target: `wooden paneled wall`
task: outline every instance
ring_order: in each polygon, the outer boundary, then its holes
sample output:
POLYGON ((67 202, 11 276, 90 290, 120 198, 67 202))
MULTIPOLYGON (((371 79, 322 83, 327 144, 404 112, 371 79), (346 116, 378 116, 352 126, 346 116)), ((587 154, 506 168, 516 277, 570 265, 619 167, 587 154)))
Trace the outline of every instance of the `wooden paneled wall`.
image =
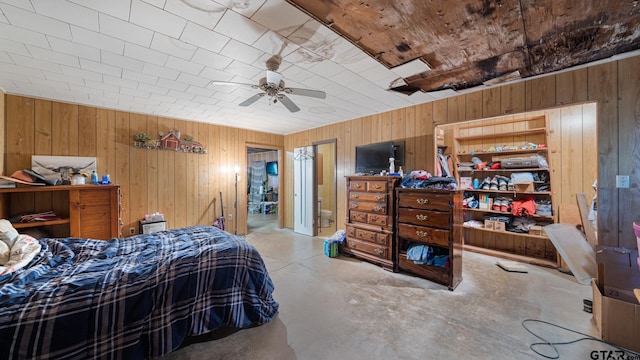
MULTIPOLYGON (((333 138, 337 138, 337 157, 338 199, 345 199, 345 176, 354 172, 355 145, 398 139, 407 139, 407 165, 406 169, 433 169, 433 137, 434 126, 443 124, 525 112, 585 102, 596 102, 597 111, 598 199, 598 237, 601 244, 634 248, 636 245, 631 223, 640 219, 640 107, 640 55, 520 82, 468 93, 454 97, 292 134, 285 137, 285 150, 289 156, 294 148, 333 138), (630 175, 631 188, 627 189, 616 189, 616 174, 630 175)), ((591 141, 583 139, 579 147, 567 149, 577 157, 574 161, 582 161, 581 148, 589 145, 591 141)), ((293 221, 292 204, 285 202, 285 226, 292 227, 293 221)), ((345 200, 338 202, 338 226, 344 228, 345 200)), ((581 131, 570 124, 562 124, 562 130, 581 131)), ((292 168, 292 161, 286 161, 287 169, 292 168)), ((284 178, 285 184, 292 184, 292 179, 284 178)), ((587 183, 593 179, 583 179, 587 183)))
MULTIPOLYGON (((237 218, 230 219, 229 214, 234 215, 235 189, 234 167, 246 168, 246 142, 283 147, 284 136, 208 124, 104 109, 11 95, 6 96, 6 138, 4 174, 9 174, 18 169, 31 168, 31 155, 60 155, 97 157, 98 174, 110 174, 112 182, 120 184, 122 196, 122 233, 128 235, 130 228, 138 229, 138 221, 147 213, 158 211, 164 213, 170 228, 201 224, 212 224, 215 217, 220 215, 219 191, 223 193, 228 230, 233 233, 238 223, 237 233, 246 233, 246 192, 238 191, 238 206, 237 218), (149 150, 132 146, 134 134, 143 132, 155 138, 160 131, 166 133, 171 129, 176 129, 202 143, 208 150, 207 154, 182 153, 168 150, 149 150)), ((242 176, 237 188, 246 189, 246 176, 242 176)))

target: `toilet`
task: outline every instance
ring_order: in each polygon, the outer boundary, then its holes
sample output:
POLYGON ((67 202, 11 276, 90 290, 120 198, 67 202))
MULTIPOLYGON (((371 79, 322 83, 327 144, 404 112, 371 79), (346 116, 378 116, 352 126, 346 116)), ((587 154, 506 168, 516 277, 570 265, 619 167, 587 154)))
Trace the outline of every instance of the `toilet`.
POLYGON ((330 227, 330 221, 329 221, 332 215, 332 211, 323 209, 320 211, 321 227, 324 228, 330 227))

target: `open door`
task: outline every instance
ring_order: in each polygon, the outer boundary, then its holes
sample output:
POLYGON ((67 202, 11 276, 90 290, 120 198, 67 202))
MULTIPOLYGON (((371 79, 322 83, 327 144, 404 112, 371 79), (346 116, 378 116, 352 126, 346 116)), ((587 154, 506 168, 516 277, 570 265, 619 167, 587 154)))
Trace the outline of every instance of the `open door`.
POLYGON ((314 189, 315 183, 314 178, 315 174, 314 167, 314 155, 312 146, 294 148, 294 232, 310 236, 314 236, 315 224, 315 205, 314 189))

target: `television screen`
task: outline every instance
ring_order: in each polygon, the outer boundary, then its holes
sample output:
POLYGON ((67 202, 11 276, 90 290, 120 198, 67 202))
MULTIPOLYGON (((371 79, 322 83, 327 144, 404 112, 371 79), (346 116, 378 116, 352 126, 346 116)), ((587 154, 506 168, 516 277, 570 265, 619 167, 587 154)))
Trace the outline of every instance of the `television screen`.
POLYGON ((359 146, 356 147, 356 167, 355 172, 362 174, 378 174, 384 170, 389 171, 389 158, 393 157, 396 168, 403 165, 404 161, 404 141, 398 141, 396 142, 384 142, 359 146))
POLYGON ((278 165, 277 161, 270 161, 272 162, 267 162, 266 166, 266 170, 268 175, 278 175, 278 165))

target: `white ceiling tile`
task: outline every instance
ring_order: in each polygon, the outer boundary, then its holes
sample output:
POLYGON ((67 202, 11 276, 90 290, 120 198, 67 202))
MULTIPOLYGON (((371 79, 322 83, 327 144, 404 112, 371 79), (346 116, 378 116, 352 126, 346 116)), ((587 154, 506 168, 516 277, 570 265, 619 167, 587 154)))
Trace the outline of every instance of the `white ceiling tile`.
POLYGON ((86 59, 80 59, 80 67, 84 70, 97 72, 113 76, 120 77, 122 73, 122 68, 101 63, 86 59))
POLYGON ((13 59, 11 59, 7 53, 8 52, 0 51, 0 62, 14 64, 13 59))
POLYGON ((118 54, 123 54, 124 48, 124 41, 92 31, 75 26, 71 26, 71 30, 73 38, 73 42, 96 47, 102 49, 118 54))
POLYGON ((151 64, 145 64, 143 71, 144 74, 156 76, 162 78, 174 80, 177 78, 180 72, 176 70, 170 69, 163 67, 151 64))
POLYGON ((158 81, 158 86, 166 87, 173 90, 177 90, 183 92, 188 88, 188 84, 186 84, 172 80, 166 79, 161 77, 158 81))
POLYGON ((31 54, 27 51, 27 47, 22 43, 0 38, 0 49, 7 52, 25 56, 30 56, 31 54))
POLYGON ((144 63, 143 61, 124 56, 119 55, 111 53, 107 51, 101 51, 101 59, 104 64, 131 70, 135 72, 143 72, 144 63))
POLYGON ((348 60, 353 57, 358 55, 362 53, 362 50, 361 50, 349 41, 340 37, 339 37, 334 40, 330 44, 332 55, 329 59, 337 63, 341 63, 348 60))
POLYGON ((2 0, 2 2, 16 7, 22 8, 22 9, 30 11, 35 12, 35 10, 29 1, 21 0, 2 0))
POLYGON ((206 89, 201 87, 190 85, 185 91, 185 92, 203 97, 210 97, 215 92, 212 90, 206 89))
POLYGON ((186 20, 182 18, 167 12, 156 7, 143 2, 139 0, 132 0, 131 8, 130 21, 148 29, 153 30, 177 39, 183 31, 187 22, 186 20))
POLYGON ((414 60, 410 61, 401 65, 391 68, 390 70, 399 76, 404 78, 430 70, 430 67, 425 63, 419 59, 414 60))
POLYGON ((198 64, 178 58, 170 56, 165 66, 182 72, 186 72, 190 74, 194 74, 195 75, 200 73, 204 69, 204 65, 198 64))
POLYGON ((157 82, 158 78, 157 76, 154 76, 141 73, 135 72, 125 69, 123 69, 123 71, 122 78, 130 80, 140 82, 138 83, 154 84, 157 82))
POLYGON ((61 68, 64 75, 72 76, 90 80, 98 81, 102 81, 102 74, 95 72, 62 65, 61 68))
POLYGON ((191 84, 200 87, 204 87, 209 84, 210 80, 206 78, 199 76, 195 76, 184 72, 179 75, 177 81, 182 82, 186 84, 191 84))
POLYGON ((45 79, 31 78, 31 83, 35 85, 42 85, 50 87, 54 89, 65 90, 70 90, 67 82, 61 82, 53 80, 45 79))
MULTIPOLYGON (((134 101, 137 103, 145 104, 146 105, 157 106, 161 104, 161 102, 157 100, 150 99, 142 97, 134 96, 134 101)), ((146 111, 146 106, 145 109, 146 111)))
POLYGON ((104 75, 103 78, 104 83, 113 85, 135 89, 136 89, 139 85, 137 81, 125 79, 108 75, 104 75))
POLYGON ((74 25, 98 32, 98 15, 97 11, 65 1, 37 0, 31 0, 36 12, 74 25))
POLYGON ((96 10, 100 12, 125 20, 129 19, 130 1, 132 0, 111 0, 107 1, 101 0, 69 0, 70 2, 96 10))
POLYGON ((310 51, 324 58, 331 58, 333 53, 332 46, 333 42, 338 38, 337 34, 320 23, 312 19, 311 19, 289 36, 287 38, 291 41, 299 45, 303 46, 310 51))
POLYGON ((267 31, 255 42, 254 42, 252 46, 263 51, 271 56, 276 54, 284 57, 293 52, 300 46, 293 43, 272 31, 267 31))
POLYGON ((234 61, 224 70, 229 73, 246 79, 250 79, 262 72, 264 72, 264 69, 259 69, 253 66, 244 63, 239 61, 234 61))
POLYGON ((248 18, 251 18, 255 13, 265 2, 265 0, 215 0, 215 2, 219 3, 248 18))
POLYGON ((129 43, 125 43, 124 54, 125 56, 154 64, 159 66, 163 66, 166 62, 169 56, 166 54, 161 52, 137 45, 129 43))
MULTIPOLYGON (((178 90, 170 89, 168 95, 169 96, 177 98, 175 99, 189 100, 193 99, 195 96, 194 94, 186 93, 182 90, 178 90)), ((177 100, 175 104, 178 104, 177 100)))
POLYGON ((47 61, 32 58, 32 57, 23 56, 15 54, 9 54, 15 63, 20 65, 20 66, 57 73, 61 73, 62 71, 59 64, 47 61))
POLYGON ((86 80, 85 83, 87 88, 103 90, 104 91, 115 92, 119 92, 120 88, 119 86, 114 85, 106 84, 100 81, 98 81, 86 80))
POLYGON ((215 26, 214 30, 219 33, 249 45, 253 44, 257 40, 267 31, 267 28, 233 11, 226 11, 219 23, 215 26))
POLYGON ((121 87, 120 89, 120 93, 126 95, 130 95, 141 98, 148 98, 151 94, 150 92, 136 89, 129 88, 125 88, 121 87))
POLYGON ((51 49, 57 52, 84 58, 96 61, 100 61, 100 49, 90 46, 79 44, 69 41, 47 36, 51 49))
POLYGON ((166 1, 167 0, 142 0, 145 2, 161 9, 165 7, 166 1))
POLYGON ((195 53, 191 59, 193 62, 207 66, 216 69, 222 69, 229 65, 234 59, 200 48, 195 52, 195 53))
POLYGON ((0 10, 0 23, 9 24, 9 21, 8 20, 0 10))
POLYGON ((27 45, 27 48, 32 57, 42 59, 46 59, 50 62, 62 64, 75 67, 79 67, 79 61, 78 57, 57 52, 29 45, 27 45))
POLYGON ((0 9, 12 25, 27 29, 33 31, 70 40, 71 36, 69 25, 61 21, 53 19, 49 17, 37 14, 31 11, 23 10, 23 9, 7 5, 0 4, 0 9))
POLYGON ((28 30, 10 26, 9 24, 0 23, 0 38, 11 40, 19 39, 23 43, 38 46, 44 48, 48 47, 48 43, 44 34, 28 30))
POLYGON ((310 71, 318 75, 324 76, 328 78, 333 77, 342 72, 346 69, 339 65, 334 62, 329 60, 324 61, 318 62, 309 68, 309 72, 310 71))
POLYGON ((205 68, 200 74, 201 77, 212 80, 223 81, 230 81, 234 76, 233 74, 229 74, 226 72, 220 70, 207 67, 205 67, 205 68))
POLYGON ((371 57, 367 54, 361 51, 359 54, 343 60, 339 62, 342 66, 354 72, 359 72, 368 70, 372 68, 377 67, 381 65, 378 61, 371 57))
POLYGON ((49 80, 61 82, 66 82, 66 83, 80 86, 84 86, 85 84, 84 79, 77 77, 76 77, 60 74, 48 72, 44 72, 45 77, 49 80))
POLYGON ((307 79, 315 75, 314 74, 305 69, 301 68, 296 65, 294 65, 286 69, 286 71, 282 71, 282 73, 285 78, 298 83, 303 83, 307 79))
POLYGON ((145 83, 140 83, 138 87, 138 89, 152 93, 164 95, 168 94, 168 93, 170 89, 165 87, 162 87, 145 83))
POLYGON ((185 28, 184 31, 180 37, 180 40, 214 52, 219 52, 225 45, 229 41, 228 37, 199 25, 192 23, 188 23, 185 28))
MULTIPOLYGON (((262 51, 232 39, 222 50, 220 53, 226 56, 243 62, 246 64, 251 64, 255 62, 259 57, 263 55, 262 51)), ((239 61, 234 61, 235 64, 239 61)))
POLYGON ((310 18, 310 17, 303 12, 282 0, 269 0, 250 18, 253 20, 271 29, 275 32, 285 37, 290 35, 297 29, 305 24, 310 18))
POLYGON ((183 0, 179 1, 168 1, 164 8, 167 11, 189 20, 206 28, 211 29, 216 25, 224 13, 226 9, 224 6, 208 0, 183 0))
POLYGON ((151 48, 158 51, 185 59, 191 59, 195 52, 197 48, 195 46, 159 33, 155 33, 152 41, 151 48))
POLYGON ((99 19, 100 33, 119 39, 146 47, 150 46, 153 35, 153 31, 105 14, 100 14, 99 19))

